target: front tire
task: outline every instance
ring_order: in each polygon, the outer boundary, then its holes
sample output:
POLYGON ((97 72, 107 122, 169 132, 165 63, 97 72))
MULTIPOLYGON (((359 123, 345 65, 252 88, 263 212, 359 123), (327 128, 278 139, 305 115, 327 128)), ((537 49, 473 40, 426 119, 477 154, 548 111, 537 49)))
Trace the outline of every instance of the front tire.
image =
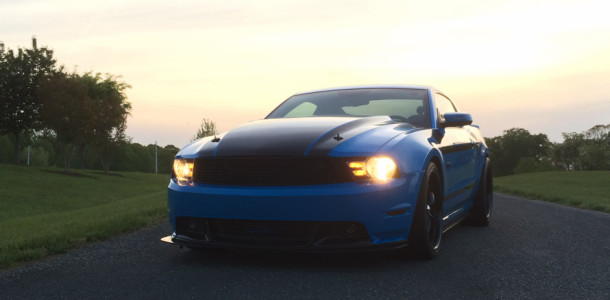
POLYGON ((409 244, 408 251, 411 257, 423 259, 431 259, 435 257, 439 254, 442 232, 442 212, 443 198, 441 177, 437 167, 434 163, 431 163, 427 169, 422 183, 408 240, 409 244))

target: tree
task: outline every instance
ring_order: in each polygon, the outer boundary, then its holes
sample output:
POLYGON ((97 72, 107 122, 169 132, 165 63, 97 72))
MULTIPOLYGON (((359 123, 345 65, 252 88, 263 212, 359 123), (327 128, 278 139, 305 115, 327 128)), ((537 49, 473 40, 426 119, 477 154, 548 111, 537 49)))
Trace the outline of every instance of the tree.
POLYGON ((564 139, 563 143, 554 145, 552 153, 553 155, 553 159, 558 166, 565 170, 582 170, 582 159, 583 147, 585 143, 585 139, 584 135, 575 132, 569 133, 564 132, 562 135, 564 139))
POLYGON ((0 134, 12 134, 14 138, 14 163, 20 163, 19 154, 21 147, 21 137, 24 132, 41 128, 40 115, 41 107, 37 91, 43 79, 53 74, 57 71, 53 57, 53 51, 45 47, 38 48, 36 38, 32 38, 32 49, 25 49, 19 48, 16 52, 10 49, 6 50, 4 44, 0 43, 0 134))
POLYGON ((192 141, 205 137, 210 136, 214 136, 217 134, 217 130, 215 122, 209 119, 205 118, 204 118, 197 133, 195 135, 191 140, 192 141))
POLYGON ((589 129, 585 132, 585 138, 600 141, 610 141, 610 124, 606 125, 596 125, 589 129))
POLYGON ((8 136, 4 135, 0 135, 0 163, 9 163, 14 160, 13 156, 11 154, 13 150, 13 146, 8 136))
POLYGON ((89 95, 89 88, 83 78, 76 74, 69 74, 59 73, 42 83, 39 90, 40 94, 40 100, 42 105, 41 112, 41 118, 47 128, 52 130, 61 152, 64 162, 64 168, 65 172, 69 172, 73 154, 87 143, 93 123, 91 125, 93 113, 92 108, 92 100, 89 95))
MULTIPOLYGON (((57 74, 45 82, 39 90, 43 101, 42 112, 43 119, 48 129, 52 130, 60 146, 64 161, 65 171, 69 171, 73 153, 91 144, 99 153, 104 171, 108 172, 114 155, 121 144, 128 140, 125 134, 126 122, 131 106, 126 100, 124 92, 128 85, 119 81, 112 74, 103 79, 99 73, 94 75, 88 73, 82 75, 74 74, 57 74)), ((86 156, 81 152, 81 165, 86 156)))
POLYGON ((610 124, 606 125, 597 125, 591 128, 584 133, 586 140, 585 146, 583 150, 582 159, 584 169, 591 170, 610 170, 610 124))
POLYGON ((557 165, 566 170, 610 170, 610 124, 608 125, 597 125, 582 133, 562 133, 564 139, 563 143, 555 144, 553 148, 553 159, 557 165))
POLYGON ((96 147, 100 154, 103 168, 105 173, 109 172, 114 156, 122 144, 128 141, 125 131, 127 127, 127 116, 130 115, 131 105, 127 100, 125 90, 131 87, 128 84, 119 80, 119 78, 108 74, 106 78, 102 78, 100 72, 94 75, 88 73, 82 76, 89 86, 89 95, 93 101, 92 106, 93 113, 91 121, 92 127, 92 142, 96 147))
MULTIPOLYGON (((136 143, 126 143, 121 146, 118 153, 113 166, 120 171, 155 172, 155 146, 153 143, 146 146, 136 143)), ((170 174, 173 166, 173 160, 179 149, 172 145, 168 145, 165 147, 158 147, 158 172, 161 173, 170 174)))
POLYGON ((494 173, 500 176, 514 174, 516 169, 523 158, 531 158, 523 161, 518 169, 519 171, 530 170, 538 170, 542 163, 546 166, 545 161, 548 157, 552 145, 545 134, 537 134, 533 135, 526 130, 521 128, 513 128, 505 131, 502 136, 486 139, 486 143, 490 150, 490 156, 494 163, 494 173), (526 168, 523 164, 530 162, 536 164, 531 168, 526 168))
POLYGON ((172 145, 168 145, 164 147, 159 147, 158 156, 158 172, 162 174, 171 174, 172 170, 173 162, 175 156, 179 151, 180 149, 172 145))

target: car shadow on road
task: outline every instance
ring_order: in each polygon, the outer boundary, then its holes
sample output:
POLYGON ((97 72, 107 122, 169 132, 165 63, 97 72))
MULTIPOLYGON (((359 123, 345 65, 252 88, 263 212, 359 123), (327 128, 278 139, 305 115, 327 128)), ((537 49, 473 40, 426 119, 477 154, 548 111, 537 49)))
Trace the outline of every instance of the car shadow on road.
POLYGON ((206 265, 245 266, 256 268, 260 267, 281 269, 285 268, 312 269, 328 268, 337 269, 349 269, 357 267, 369 266, 378 266, 398 261, 402 259, 403 254, 398 251, 388 251, 349 253, 280 253, 260 252, 229 250, 213 250, 195 251, 188 249, 182 249, 186 252, 181 257, 182 263, 206 265))
MULTIPOLYGON (((335 270, 345 271, 378 270, 394 269, 398 266, 407 267, 416 267, 422 265, 427 265, 431 262, 448 259, 447 255, 442 254, 434 260, 424 260, 408 257, 404 248, 392 250, 354 252, 330 253, 303 253, 269 252, 215 249, 193 250, 185 247, 181 249, 175 248, 180 253, 172 258, 173 262, 177 265, 204 267, 225 267, 279 269, 322 270, 328 271, 335 270)), ((443 235, 444 246, 450 247, 453 239, 450 231, 443 235)), ((450 252, 452 249, 443 249, 444 252, 450 252)))

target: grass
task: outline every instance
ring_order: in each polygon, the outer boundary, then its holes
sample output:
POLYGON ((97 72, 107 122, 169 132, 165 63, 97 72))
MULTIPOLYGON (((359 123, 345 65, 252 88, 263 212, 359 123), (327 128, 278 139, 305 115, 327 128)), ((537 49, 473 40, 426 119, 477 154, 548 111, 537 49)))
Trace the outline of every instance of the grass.
MULTIPOLYGON (((166 204, 168 175, 160 175, 137 173, 116 173, 112 177, 93 171, 75 170, 85 176, 77 177, 58 174, 59 169, 29 167, 0 164, 0 270, 22 263, 69 251, 89 243, 102 240, 124 233, 131 232, 148 225, 155 224, 167 219, 167 209, 166 204)), ((531 198, 560 203, 567 205, 610 213, 610 171, 552 172, 523 174, 494 178, 495 191, 531 198)))
POLYGON ((65 252, 83 245, 135 230, 148 225, 158 223, 168 217, 166 207, 168 175, 161 175, 137 173, 114 173, 114 177, 94 172, 75 170, 85 176, 79 177, 58 174, 59 169, 29 167, 0 164, 0 270, 21 263, 39 259, 52 255, 65 252))
POLYGON ((552 172, 530 173, 494 178, 494 187, 495 191, 524 197, 528 198, 548 201, 585 209, 594 210, 610 213, 610 171, 578 171, 574 172, 560 171, 552 172))

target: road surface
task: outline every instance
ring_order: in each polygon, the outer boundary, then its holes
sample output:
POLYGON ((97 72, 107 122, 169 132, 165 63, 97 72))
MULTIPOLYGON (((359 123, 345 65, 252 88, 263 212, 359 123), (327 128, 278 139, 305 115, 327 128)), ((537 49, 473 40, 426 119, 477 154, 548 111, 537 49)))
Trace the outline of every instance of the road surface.
POLYGON ((334 299, 354 298, 436 299, 497 298, 610 299, 610 214, 582 210, 549 203, 496 194, 492 225, 486 228, 461 225, 444 234, 440 256, 431 261, 406 260, 397 252, 384 252, 353 254, 280 254, 222 251, 197 252, 162 243, 158 239, 170 233, 170 225, 162 224, 46 260, 0 273, 0 299, 93 299, 116 298, 147 299, 171 298, 184 299, 200 298, 211 299, 334 299))

